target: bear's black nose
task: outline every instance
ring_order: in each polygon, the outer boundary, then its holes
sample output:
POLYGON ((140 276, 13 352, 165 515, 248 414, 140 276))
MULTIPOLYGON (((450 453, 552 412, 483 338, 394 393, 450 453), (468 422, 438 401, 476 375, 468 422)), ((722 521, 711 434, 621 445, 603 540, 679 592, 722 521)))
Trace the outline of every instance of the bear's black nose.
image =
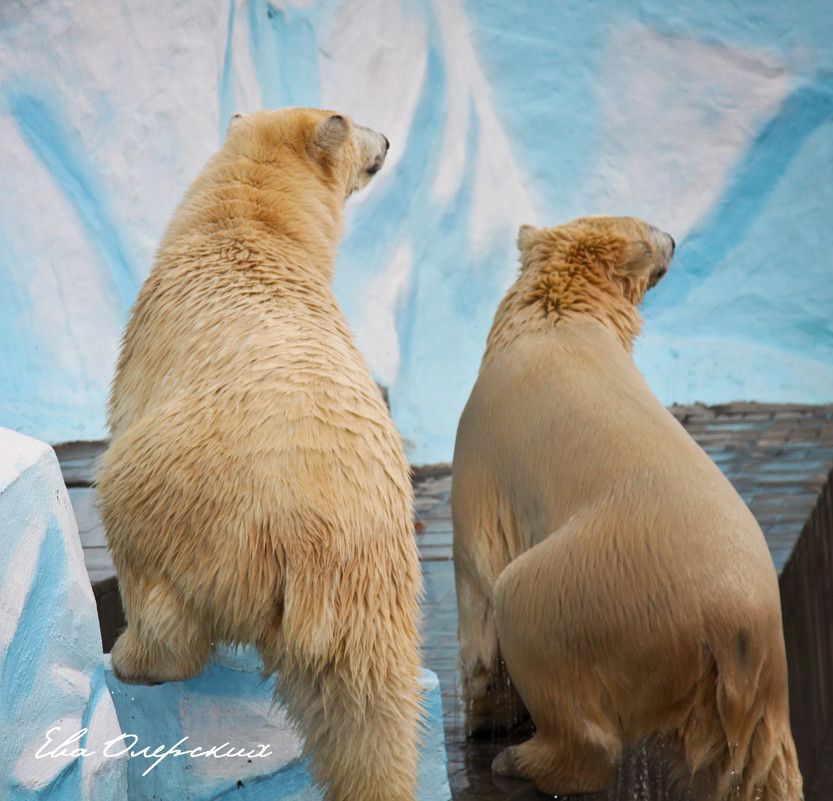
POLYGON ((385 147, 386 153, 389 149, 389 142, 386 136, 383 135, 383 138, 385 142, 385 147))
POLYGON ((671 239, 672 251, 672 255, 675 251, 676 245, 675 241, 673 237, 669 235, 669 238, 671 239))

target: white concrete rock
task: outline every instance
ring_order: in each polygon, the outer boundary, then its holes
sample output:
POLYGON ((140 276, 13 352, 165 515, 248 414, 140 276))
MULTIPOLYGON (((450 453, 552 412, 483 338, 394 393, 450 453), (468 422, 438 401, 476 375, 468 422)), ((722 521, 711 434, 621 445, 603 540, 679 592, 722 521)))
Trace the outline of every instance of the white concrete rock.
MULTIPOLYGON (((272 682, 261 678, 262 663, 254 650, 222 651, 202 675, 186 682, 173 682, 151 687, 121 683, 107 666, 106 678, 124 731, 123 739, 112 747, 111 753, 129 752, 128 791, 129 801, 152 801, 173 798, 183 801, 207 801, 233 795, 235 801, 320 801, 322 794, 314 787, 301 754, 301 740, 287 721, 282 708, 272 703, 272 682)), ((433 672, 422 670, 426 715, 426 723, 421 744, 418 801, 448 801, 451 797, 447 776, 439 682, 433 672)))
POLYGON ((108 741, 121 735, 115 710, 105 683, 102 648, 95 601, 84 564, 78 532, 55 454, 48 445, 0 428, 0 579, 0 800, 22 797, 79 801, 118 801, 127 797, 126 757, 108 758, 102 755, 108 741))

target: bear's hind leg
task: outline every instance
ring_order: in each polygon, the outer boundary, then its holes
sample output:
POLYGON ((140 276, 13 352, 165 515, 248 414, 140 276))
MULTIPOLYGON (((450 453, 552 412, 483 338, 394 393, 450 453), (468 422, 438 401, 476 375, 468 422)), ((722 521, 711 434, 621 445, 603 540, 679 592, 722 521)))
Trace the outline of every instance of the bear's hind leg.
POLYGON ((597 742, 575 738, 567 742, 561 737, 549 737, 540 732, 520 745, 506 748, 497 756, 492 765, 492 771, 499 775, 531 780, 539 791, 552 795, 591 793, 606 789, 614 780, 621 760, 622 744, 617 740, 604 744, 597 742))
POLYGON ((134 584, 120 575, 121 589, 128 625, 113 647, 111 659, 113 670, 117 678, 125 683, 146 684, 185 680, 200 674, 210 655, 211 640, 209 631, 197 618, 175 589, 166 583, 159 583, 140 592, 134 584))
POLYGON ((461 660, 459 667, 462 695, 466 718, 466 734, 471 737, 490 737, 496 735, 503 735, 510 731, 518 731, 530 724, 529 714, 512 682, 502 657, 498 648, 492 667, 488 669, 481 661, 475 660, 473 665, 467 665, 461 660))
POLYGON ((278 661, 267 651, 263 658, 269 668, 276 668, 277 693, 304 736, 304 752, 309 758, 313 774, 324 791, 324 801, 414 801, 418 762, 419 706, 416 649, 404 659, 391 658, 385 665, 382 660, 371 666, 351 665, 349 659, 338 665, 331 663, 320 670, 309 664, 305 665, 290 657, 278 661))
POLYGON ((275 674, 276 694, 304 737, 304 750, 317 783, 323 788, 325 801, 415 801, 420 721, 420 694, 417 622, 418 614, 419 566, 408 519, 403 529, 403 547, 397 556, 396 567, 379 564, 381 552, 373 546, 359 553, 355 561, 333 569, 323 565, 304 565, 304 573, 288 581, 281 626, 259 643, 266 672, 275 674), (388 576, 399 574, 397 582, 389 581, 388 576), (330 595, 322 593, 322 584, 330 589, 330 595), (329 576, 329 584, 318 577, 329 576))
POLYGON ((466 719, 466 731, 469 736, 478 737, 505 733, 528 721, 529 715, 512 683, 500 652, 495 617, 494 604, 484 589, 482 580, 472 575, 464 564, 455 567, 458 604, 458 639, 460 643, 458 670, 466 719))

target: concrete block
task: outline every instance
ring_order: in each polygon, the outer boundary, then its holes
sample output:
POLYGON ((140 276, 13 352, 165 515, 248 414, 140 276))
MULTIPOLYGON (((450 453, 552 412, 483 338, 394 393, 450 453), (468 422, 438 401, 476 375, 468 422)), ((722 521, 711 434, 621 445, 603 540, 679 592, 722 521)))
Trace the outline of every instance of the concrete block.
POLYGON ((76 524, 55 454, 48 445, 5 429, 0 429, 0 654, 0 800, 25 798, 34 801, 120 801, 127 798, 126 758, 105 756, 106 742, 121 735, 115 710, 105 683, 103 659, 95 602, 85 567, 76 524))
MULTIPOLYGON (((301 740, 289 724, 281 707, 272 703, 273 681, 261 678, 262 661, 253 649, 222 650, 203 674, 191 680, 148 686, 122 684, 107 667, 106 676, 124 734, 117 750, 132 754, 128 766, 128 798, 132 801, 151 801, 174 798, 184 801, 210 801, 232 798, 236 801, 320 801, 322 794, 314 786, 301 753, 301 740)), ((418 801, 448 801, 451 797, 447 776, 439 681, 435 674, 424 669, 421 674, 427 718, 421 745, 418 801)))

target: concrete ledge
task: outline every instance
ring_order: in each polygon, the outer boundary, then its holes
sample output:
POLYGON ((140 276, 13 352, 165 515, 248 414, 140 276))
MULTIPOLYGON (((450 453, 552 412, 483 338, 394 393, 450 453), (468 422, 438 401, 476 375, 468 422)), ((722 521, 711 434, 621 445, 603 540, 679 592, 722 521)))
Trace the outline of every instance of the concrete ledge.
POLYGON ((108 759, 103 753, 105 743, 121 734, 112 701, 105 685, 102 650, 95 602, 86 570, 77 528, 55 454, 48 445, 0 428, 0 533, 3 555, 0 559, 0 794, 1 799, 71 799, 75 801, 122 801, 127 794, 125 757, 108 759))
MULTIPOLYGON (((186 682, 173 682, 151 687, 122 684, 107 666, 106 677, 124 734, 122 739, 112 750, 132 754, 128 764, 128 798, 132 801, 152 801, 175 798, 184 801, 215 801, 229 797, 239 801, 320 801, 322 794, 314 787, 301 754, 301 740, 288 724, 281 707, 272 704, 272 681, 260 679, 261 661, 253 649, 223 650, 202 675, 186 682)), ((422 740, 418 801, 448 801, 451 797, 447 776, 439 682, 433 672, 422 670, 427 722, 422 740)))

